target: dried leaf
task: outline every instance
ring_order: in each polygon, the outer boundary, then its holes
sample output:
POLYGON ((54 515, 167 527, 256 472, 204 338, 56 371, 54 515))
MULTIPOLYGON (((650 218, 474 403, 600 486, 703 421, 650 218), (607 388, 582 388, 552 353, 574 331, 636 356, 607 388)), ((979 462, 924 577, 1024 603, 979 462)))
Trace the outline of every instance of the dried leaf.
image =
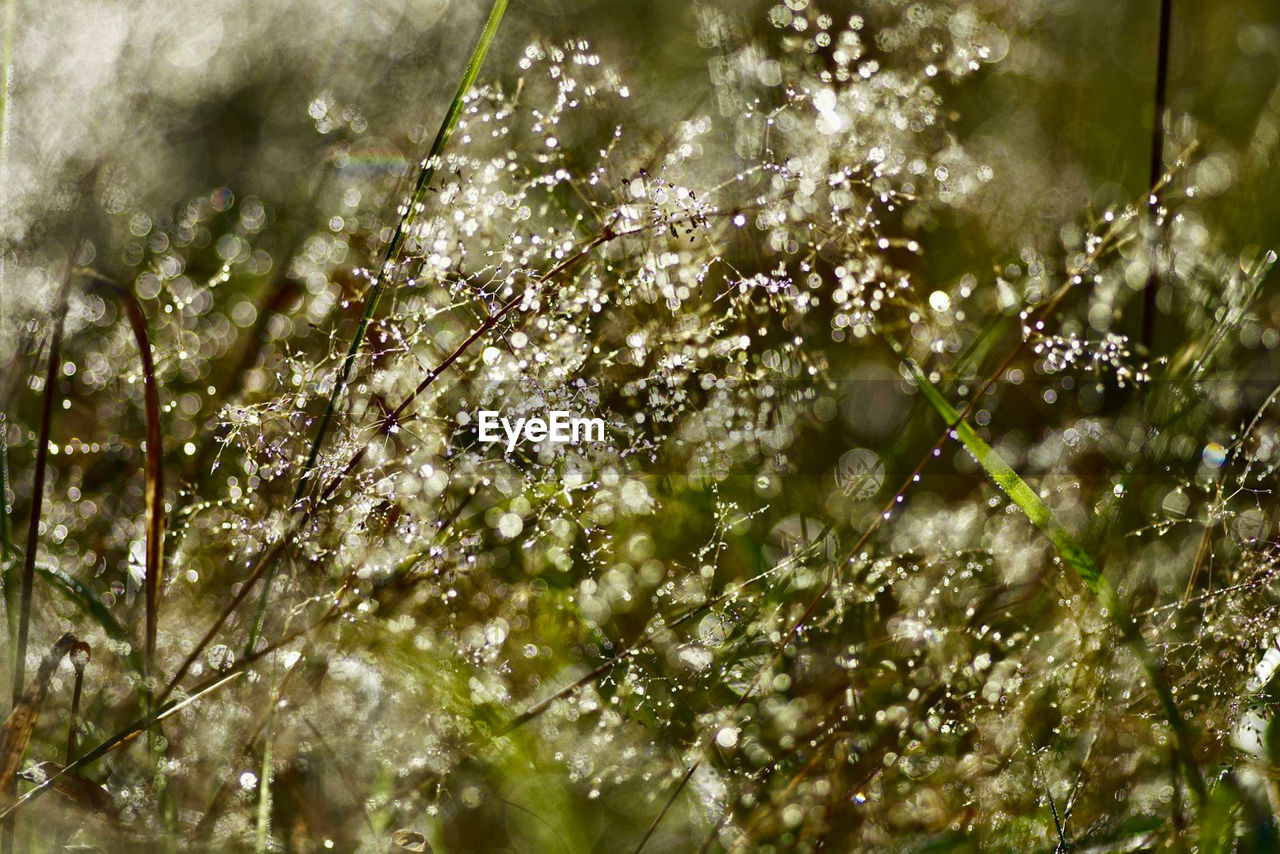
POLYGON ((40 786, 53 777, 51 789, 77 806, 101 816, 113 826, 118 824, 118 810, 111 795, 107 790, 84 775, 74 772, 66 772, 63 764, 46 760, 19 773, 19 778, 40 786))
POLYGON ((8 782, 14 779, 22 760, 38 718, 39 709, 47 693, 50 678, 61 660, 78 642, 75 636, 69 633, 63 635, 54 645, 41 664, 38 671, 22 696, 6 719, 0 739, 0 779, 6 787, 0 803, 7 807, 12 798, 7 789, 8 782))

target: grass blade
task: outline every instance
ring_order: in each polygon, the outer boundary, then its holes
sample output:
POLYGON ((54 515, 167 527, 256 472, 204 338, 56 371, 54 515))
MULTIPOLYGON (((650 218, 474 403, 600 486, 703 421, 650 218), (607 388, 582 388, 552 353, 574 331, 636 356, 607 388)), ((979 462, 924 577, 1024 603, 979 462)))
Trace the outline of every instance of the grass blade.
POLYGON ((997 485, 1050 540, 1064 563, 1074 571, 1096 597, 1123 637, 1137 655, 1159 697, 1168 723, 1173 731, 1179 755, 1188 784, 1203 805, 1206 793, 1204 781, 1195 758, 1189 730, 1179 711, 1160 663, 1151 652, 1137 625, 1109 582, 1092 559, 1028 484, 984 441, 909 358, 902 361, 929 404, 946 422, 953 434, 967 449, 997 485))
POLYGON ((10 509, 8 504, 9 480, 7 438, 8 430, 7 418, 4 411, 0 411, 0 558, 7 561, 16 551, 13 547, 11 530, 10 509))
POLYGON ((12 540, 12 530, 8 500, 9 490, 9 477, 7 435, 8 431, 7 418, 4 411, 0 411, 0 582, 3 586, 3 598, 5 610, 7 635, 10 645, 16 647, 17 631, 17 610, 16 606, 18 587, 15 576, 15 572, 19 564, 18 558, 19 554, 12 540))
POLYGON ((255 851, 259 854, 264 854, 269 851, 271 808, 271 785, 273 741, 269 726, 268 726, 259 778, 259 799, 257 817, 255 851))
MULTIPOLYGON (((64 322, 67 311, 70 292, 75 273, 75 258, 80 245, 83 213, 82 207, 77 213, 69 246, 66 270, 56 295, 52 315, 52 328, 42 400, 40 428, 36 448, 32 495, 19 598, 17 638, 14 645, 13 702, 15 706, 22 700, 25 680, 25 670, 35 574, 35 565, 48 465, 49 445, 62 365, 61 354, 64 322)), ((97 179, 98 167, 95 163, 81 180, 80 191, 82 200, 88 198, 97 179)), ((12 846, 12 825, 6 824, 0 832, 0 850, 10 850, 12 846)), ((11 796, 14 791, 12 777, 0 777, 0 786, 11 796)))
POLYGON ((89 277, 91 285, 108 292, 123 305, 139 351, 143 374, 144 406, 147 434, 145 453, 146 465, 145 499, 146 503, 145 590, 145 642, 146 664, 148 671, 153 669, 158 623, 159 597, 163 572, 163 550, 165 519, 163 496, 163 449, 158 388, 145 316, 140 303, 132 292, 94 270, 82 268, 76 272, 89 277))
MULTIPOLYGON (((16 0, 5 0, 2 45, 0 49, 0 205, 6 204, 8 196, 8 136, 12 79, 12 61, 16 14, 16 0)), ((7 437, 8 429, 6 413, 0 409, 0 562, 4 575, 6 613, 10 623, 10 642, 15 643, 17 626, 13 621, 14 613, 11 591, 16 588, 10 583, 8 560, 16 554, 12 541, 10 510, 8 503, 9 481, 7 437)), ((6 281, 4 253, 0 253, 0 323, 6 318, 5 289, 6 281)), ((7 406, 10 401, 6 400, 1 405, 7 406)))
MULTIPOLYGON (((36 447, 31 504, 19 595, 16 638, 13 644, 13 714, 17 714, 25 698, 23 694, 34 588, 36 559, 48 466, 49 446, 62 363, 61 354, 64 322, 67 311, 70 288, 74 277, 74 261, 80 242, 80 223, 77 219, 70 245, 66 271, 56 297, 52 316, 53 328, 51 336, 42 398, 40 428, 36 447)), ((13 850, 16 830, 13 820, 6 820, 0 828, 0 854, 7 854, 13 850)), ((0 776, 0 803, 8 803, 16 796, 16 780, 10 771, 0 776)), ((87 195, 96 178, 96 165, 86 176, 82 184, 82 194, 87 195)), ((6 725, 6 750, 9 731, 6 725)))
MULTIPOLYGON (((29 635, 39 528, 43 509, 44 489, 47 476, 49 445, 61 366, 61 347, 63 335, 63 322, 66 311, 65 285, 53 318, 54 327, 51 339, 42 398, 41 421, 35 460, 31 505, 19 596, 17 640, 14 649, 13 701, 15 705, 21 700, 25 678, 25 662, 29 635)), ((4 781, 1 785, 8 785, 7 778, 0 778, 4 781)), ((68 282, 71 275, 69 270, 67 277, 68 282)))
POLYGON ((1157 309, 1157 296, 1160 285, 1159 251, 1162 238, 1158 230, 1160 204, 1158 191, 1164 170, 1163 154, 1165 141, 1164 124, 1167 101, 1167 88, 1172 18, 1172 0, 1161 0, 1157 49, 1157 62, 1150 161, 1150 192, 1148 207, 1153 233, 1150 249, 1150 270, 1144 289, 1142 323, 1142 343, 1149 351, 1153 342, 1157 309))
POLYGON ((1090 590, 1101 597, 1108 585, 1097 566, 1030 486, 960 417, 958 412, 911 361, 906 361, 914 380, 929 404, 946 422, 957 438, 975 458, 1000 489, 1006 493, 1032 522, 1046 534, 1066 564, 1073 569, 1090 590))
MULTIPOLYGON (((2 45, 0 49, 0 206, 8 203, 8 146, 13 63, 12 59, 16 17, 16 0, 5 0, 2 45)), ((6 560, 14 554, 12 539, 10 511, 7 501, 9 482, 7 443, 7 421, 5 412, 0 409, 0 560, 6 560)), ((6 283, 4 254, 0 252, 0 322, 5 319, 4 287, 6 283)), ((6 612, 12 617, 12 603, 9 596, 11 586, 6 577, 6 612)), ((10 632, 10 641, 14 640, 15 626, 10 632)))
MULTIPOLYGON (((53 588, 74 604, 84 613, 92 618, 108 637, 118 642, 130 644, 129 634, 124 627, 114 616, 92 588, 62 570, 45 566, 39 565, 36 568, 38 574, 51 584, 53 588)), ((140 675, 143 671, 142 661, 134 649, 126 659, 140 675)))
POLYGON ((145 414, 147 429, 146 452, 146 489, 145 607, 146 661, 149 672, 154 669, 154 658, 158 627, 159 598, 163 571, 163 549, 165 518, 163 495, 163 454, 158 389, 145 317, 139 302, 133 293, 121 286, 111 286, 112 291, 125 308, 140 354, 143 373, 145 414))
POLYGON ((345 391, 350 374, 385 285, 388 274, 406 238, 414 216, 422 206, 428 188, 437 168, 439 158, 450 137, 460 115, 464 97, 474 84, 504 14, 508 0, 495 0, 494 4, 443 120, 419 172, 411 198, 397 224, 371 287, 360 319, 344 359, 300 476, 295 496, 295 503, 303 496, 340 398, 345 391))
POLYGON ((1232 849, 1235 836, 1235 818, 1238 807, 1238 801, 1231 786, 1224 780, 1214 786, 1201 812, 1199 823, 1199 850, 1205 854, 1225 854, 1232 849))

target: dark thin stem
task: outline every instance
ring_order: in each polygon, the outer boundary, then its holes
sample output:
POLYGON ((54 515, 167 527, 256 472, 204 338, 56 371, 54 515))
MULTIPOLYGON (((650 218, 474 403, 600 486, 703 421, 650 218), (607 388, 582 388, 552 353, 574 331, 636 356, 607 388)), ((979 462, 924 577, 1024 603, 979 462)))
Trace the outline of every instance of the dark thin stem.
POLYGON ((77 730, 82 693, 84 670, 88 655, 88 644, 79 643, 77 649, 72 649, 72 661, 75 671, 75 678, 69 718, 65 760, 65 764, 69 765, 74 761, 77 743, 77 730))
POLYGON ((1148 205, 1153 236, 1150 254, 1150 269, 1144 292, 1142 336, 1142 344, 1149 350, 1152 344, 1155 328, 1157 294, 1160 286, 1159 255, 1160 236, 1157 232, 1160 202, 1158 189, 1164 172, 1163 156, 1165 139, 1165 130, 1164 126, 1167 100, 1167 85, 1172 16, 1172 0, 1161 0, 1154 105, 1154 112, 1151 143, 1148 205))
POLYGON ((653 820, 634 851, 639 854, 653 835, 681 792, 700 765, 700 761, 695 761, 685 773, 664 804, 661 810, 653 820))
MULTIPOLYGON (((25 661, 28 642, 36 556, 48 463, 48 450, 60 376, 63 329, 71 287, 75 274, 75 260, 81 238, 83 209, 80 210, 73 226, 65 273, 56 296, 52 317, 53 324, 43 392, 40 430, 36 452, 32 495, 20 593, 19 622, 13 674, 13 704, 18 704, 25 687, 25 661)), ((97 169, 96 164, 81 181, 81 196, 87 197, 96 179, 97 169)), ((9 785, 8 781, 0 781, 0 785, 9 785)))
POLYGON ((1054 850, 1055 854, 1064 854, 1069 849, 1069 845, 1058 809, 1047 778, 1044 774, 1034 748, 1028 743, 1025 748, 1032 760, 1036 780, 1042 787, 1044 791, 1044 799, 1050 811, 1058 842, 1054 850))
MULTIPOLYGON (((10 477, 9 473, 7 440, 8 428, 6 413, 0 409, 0 578, 3 582, 4 591, 3 596, 5 609, 9 644, 16 644, 17 625, 16 620, 16 587, 11 576, 12 567, 16 565, 17 550, 13 545, 10 512, 8 501, 10 477)), ((17 365, 12 365, 11 369, 18 373, 17 365)))
POLYGON ((12 540, 10 514, 10 508, 8 503, 9 483, 9 473, 7 439, 8 427, 6 413, 0 409, 0 559, 8 559, 12 552, 12 540))
POLYGON ((145 566, 145 661, 148 672, 153 671, 158 625, 159 596, 163 569, 163 546, 165 522, 163 495, 163 444, 158 387, 145 315, 138 299, 132 292, 113 280, 91 269, 78 269, 76 273, 90 277, 91 284, 105 290, 122 305, 139 351, 143 377, 144 411, 146 426, 145 475, 146 527, 145 566))
POLYGON ((70 265, 54 312, 53 327, 48 356, 42 404, 40 429, 36 452, 31 503, 20 593, 18 634, 15 652, 13 679, 13 703, 17 703, 22 695, 25 683, 25 661, 29 634, 36 558, 48 462, 48 448, 58 393, 63 326, 66 310, 66 290, 72 276, 70 265))

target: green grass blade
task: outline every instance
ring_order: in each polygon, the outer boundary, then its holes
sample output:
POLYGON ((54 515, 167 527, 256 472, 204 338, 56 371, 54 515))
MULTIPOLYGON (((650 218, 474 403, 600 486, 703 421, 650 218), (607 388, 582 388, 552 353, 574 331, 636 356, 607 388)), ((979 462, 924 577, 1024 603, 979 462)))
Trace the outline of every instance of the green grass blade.
POLYGON ((428 188, 438 166, 439 158, 448 141, 460 115, 464 97, 474 84, 504 14, 508 0, 496 0, 439 129, 420 170, 410 201, 401 216, 376 274, 359 321, 310 449, 298 482, 294 501, 300 500, 305 492, 310 474, 314 468, 341 395, 345 392, 351 371, 385 286, 388 273, 405 241, 414 216, 422 206, 428 188))
POLYGON ((1189 730, 1178 709, 1161 664, 1152 653, 1128 610, 1093 560, 1030 486, 976 432, 928 379, 912 360, 903 357, 903 362, 926 400, 946 422, 954 437, 960 441, 997 485, 1049 539, 1066 565, 1071 568, 1097 597, 1104 610, 1137 655, 1159 697, 1167 720, 1173 732, 1187 782, 1202 802, 1206 802, 1204 781, 1194 756, 1189 730))
POLYGON ((1034 491, 976 432, 912 362, 908 361, 907 365, 923 395, 936 412, 945 420, 957 439, 969 450, 992 479, 1018 506, 1032 523, 1046 534, 1065 563, 1072 568, 1095 594, 1101 594, 1105 582, 1097 566, 1034 491))
POLYGON ((1205 854, 1225 854, 1234 848, 1236 815, 1239 804, 1234 789, 1226 780, 1222 780, 1213 787, 1199 818, 1199 850, 1205 854))

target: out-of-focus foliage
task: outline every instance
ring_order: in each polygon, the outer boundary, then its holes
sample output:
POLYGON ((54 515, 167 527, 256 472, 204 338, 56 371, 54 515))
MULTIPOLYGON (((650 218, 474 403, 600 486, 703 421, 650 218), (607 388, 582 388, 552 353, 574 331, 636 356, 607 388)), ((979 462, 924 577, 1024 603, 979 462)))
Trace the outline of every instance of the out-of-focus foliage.
POLYGON ((11 801, 18 850, 119 849, 198 841, 233 850, 1047 850, 1275 844, 1277 602, 1274 481, 1280 460, 1280 305, 1270 278, 1280 136, 1280 19, 1261 2, 1175 12, 1160 182, 1148 186, 1158 4, 1063 2, 544 3, 513 5, 419 208, 404 207, 487 7, 465 3, 229 4, 177 13, 170 3, 13 5, 3 153, 3 425, 6 460, 4 594, 13 650, 44 402, 54 400, 25 673, 47 688, 11 801), (899 356, 912 360, 1022 482, 1102 570, 1142 636, 1129 639, 1023 512, 950 435, 899 356), (147 380, 122 304, 91 282, 118 282, 142 302, 160 397, 166 528, 156 659, 145 650, 147 380), (518 418, 562 409, 607 422, 604 442, 507 447, 479 442, 480 409, 518 418), (294 491, 388 243, 401 220, 410 224, 307 489, 294 491), (1206 792, 1178 761, 1169 706, 1168 689, 1206 792), (65 631, 88 643, 51 671, 36 668, 65 631), (44 384, 56 324, 65 324, 54 390, 44 384), (1154 337, 1141 341, 1146 288, 1155 287, 1154 337), (1150 650, 1157 683, 1133 650, 1150 650))

